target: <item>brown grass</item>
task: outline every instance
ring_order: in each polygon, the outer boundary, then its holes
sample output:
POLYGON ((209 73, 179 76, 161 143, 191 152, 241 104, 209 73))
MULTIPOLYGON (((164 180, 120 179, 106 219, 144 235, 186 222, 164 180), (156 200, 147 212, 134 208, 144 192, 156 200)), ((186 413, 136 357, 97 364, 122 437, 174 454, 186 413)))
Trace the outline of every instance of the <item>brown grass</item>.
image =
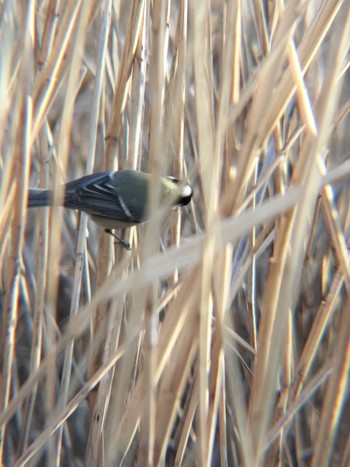
POLYGON ((348 0, 266 2, 174 1, 49 0, 0 3, 0 115, 1 183, 0 249, 1 291, 0 465, 193 465, 350 465, 349 408, 350 327, 349 194, 350 101, 349 74, 350 10, 348 0), (131 253, 124 250, 83 216, 57 208, 26 211, 26 195, 28 186, 55 187, 89 172, 125 168, 141 169, 157 175, 170 174, 189 180, 195 190, 192 205, 173 213, 165 230, 155 221, 122 233, 133 245, 131 253))

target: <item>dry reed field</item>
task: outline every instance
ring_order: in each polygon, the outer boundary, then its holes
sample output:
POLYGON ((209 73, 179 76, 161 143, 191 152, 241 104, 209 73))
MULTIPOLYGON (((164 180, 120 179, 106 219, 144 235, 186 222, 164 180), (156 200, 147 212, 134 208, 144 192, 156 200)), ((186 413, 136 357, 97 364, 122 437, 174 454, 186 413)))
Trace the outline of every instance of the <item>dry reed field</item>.
POLYGON ((0 346, 0 465, 9 466, 193 466, 350 466, 350 257, 350 0, 152 0, 0 0, 0 346), (190 183, 194 192, 190 205, 174 209, 162 223, 153 211, 150 222, 115 233, 132 244, 129 252, 83 214, 59 207, 27 209, 28 188, 53 188, 92 172, 125 169, 141 170, 153 174, 151 192, 157 193, 160 175, 171 175, 190 183))

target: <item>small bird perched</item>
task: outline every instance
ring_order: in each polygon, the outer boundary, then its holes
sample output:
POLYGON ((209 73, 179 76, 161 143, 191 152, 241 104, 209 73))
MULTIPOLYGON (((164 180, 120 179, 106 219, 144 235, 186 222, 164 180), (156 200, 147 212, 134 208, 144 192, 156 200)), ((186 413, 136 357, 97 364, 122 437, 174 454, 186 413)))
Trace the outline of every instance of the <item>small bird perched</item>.
MULTIPOLYGON (((153 178, 151 174, 133 170, 124 170, 115 172, 102 172, 85 176, 65 184, 62 205, 67 208, 82 211, 88 214, 93 221, 102 226, 110 234, 112 229, 130 227, 148 220, 150 216, 149 207, 149 195, 153 178)), ((193 192, 191 186, 171 176, 160 178, 159 197, 159 207, 173 207, 187 205, 191 200, 193 192)), ((52 190, 29 189, 28 198, 28 208, 37 207, 52 206, 54 202, 54 194, 52 190)))

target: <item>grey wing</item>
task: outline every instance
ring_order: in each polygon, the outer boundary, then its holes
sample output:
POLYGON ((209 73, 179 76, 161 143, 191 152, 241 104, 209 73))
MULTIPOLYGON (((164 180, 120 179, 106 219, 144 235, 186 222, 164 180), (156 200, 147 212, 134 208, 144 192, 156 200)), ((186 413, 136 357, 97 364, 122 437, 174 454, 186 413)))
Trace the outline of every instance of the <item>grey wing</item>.
POLYGON ((138 209, 138 206, 127 203, 127 200, 123 199, 122 190, 118 186, 118 174, 123 172, 103 172, 89 175, 83 177, 66 184, 64 206, 68 208, 84 211, 88 214, 115 220, 127 223, 140 223, 143 219, 143 210, 138 209))

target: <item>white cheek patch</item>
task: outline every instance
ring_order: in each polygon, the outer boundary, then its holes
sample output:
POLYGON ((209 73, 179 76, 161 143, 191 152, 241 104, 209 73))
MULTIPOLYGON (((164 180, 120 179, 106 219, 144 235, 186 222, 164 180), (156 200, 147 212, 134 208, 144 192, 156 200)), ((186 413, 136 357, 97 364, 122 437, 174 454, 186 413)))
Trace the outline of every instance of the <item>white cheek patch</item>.
POLYGON ((187 198, 188 197, 192 196, 192 187, 191 189, 190 185, 186 184, 183 189, 182 192, 182 196, 187 198))

